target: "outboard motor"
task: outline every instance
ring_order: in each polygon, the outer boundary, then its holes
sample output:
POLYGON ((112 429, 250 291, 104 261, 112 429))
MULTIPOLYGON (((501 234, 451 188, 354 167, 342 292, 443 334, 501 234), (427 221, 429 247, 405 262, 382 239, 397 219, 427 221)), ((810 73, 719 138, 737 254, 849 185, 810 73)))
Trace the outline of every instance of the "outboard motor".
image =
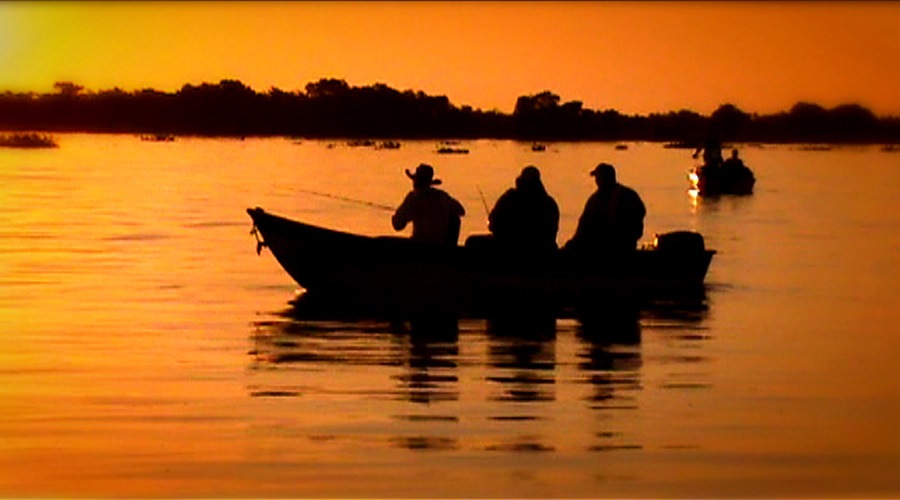
POLYGON ((655 235, 655 245, 658 251, 669 254, 698 254, 705 252, 705 245, 703 236, 697 232, 689 231, 675 231, 655 235))

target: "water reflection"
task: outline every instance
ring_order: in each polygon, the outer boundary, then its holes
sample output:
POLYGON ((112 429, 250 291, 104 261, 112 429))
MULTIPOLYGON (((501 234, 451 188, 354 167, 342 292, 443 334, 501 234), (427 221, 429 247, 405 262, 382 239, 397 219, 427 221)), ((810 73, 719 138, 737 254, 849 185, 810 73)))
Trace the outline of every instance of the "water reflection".
POLYGON ((716 213, 721 211, 726 208, 729 210, 745 210, 746 207, 754 203, 754 195, 712 194, 702 195, 695 189, 689 189, 687 192, 689 202, 691 209, 691 213, 695 215, 699 213, 716 213))
POLYGON ((458 343, 458 321, 456 317, 442 316, 422 316, 411 319, 408 323, 394 322, 394 332, 398 334, 407 334, 403 337, 402 362, 403 373, 392 377, 399 382, 399 393, 402 398, 413 403, 427 404, 438 401, 454 401, 458 399, 458 377, 456 373, 459 350, 458 343))
POLYGON ((492 400, 504 402, 527 402, 554 401, 555 361, 556 317, 548 311, 534 310, 526 307, 516 313, 512 312, 500 313, 488 318, 486 332, 489 338, 488 349, 488 364, 493 370, 486 380, 497 385, 499 390, 490 396, 492 400))
MULTIPOLYGON (((479 318, 460 318, 449 314, 382 311, 375 319, 298 304, 253 325, 251 367, 257 375, 248 392, 253 397, 275 400, 314 398, 327 402, 344 396, 363 402, 368 412, 390 419, 379 428, 385 446, 410 450, 451 451, 466 449, 496 452, 557 452, 575 440, 583 451, 641 450, 644 446, 620 419, 639 410, 646 360, 641 349, 647 329, 677 343, 701 345, 705 337, 694 330, 704 321, 707 309, 705 296, 692 300, 670 300, 649 304, 598 304, 567 315, 526 304, 479 318), (355 387, 343 390, 348 380, 357 380, 355 387), (572 417, 584 411, 593 418, 572 417), (567 421, 563 436, 560 424, 567 421)), ((653 358, 677 366, 694 366, 699 358, 681 354, 681 345, 675 345, 669 358, 653 358)), ((352 415, 335 414, 327 418, 345 420, 338 425, 353 436, 352 415)), ((669 389, 678 390, 685 381, 675 372, 669 389)))
POLYGON ((634 393, 640 390, 640 369, 642 365, 640 346, 641 335, 640 312, 637 308, 625 304, 617 307, 608 307, 603 310, 581 315, 577 335, 583 346, 579 356, 578 367, 584 378, 594 389, 588 399, 591 409, 636 409, 634 393))
POLYGON ((459 446, 456 437, 436 434, 437 430, 457 424, 460 417, 442 405, 436 410, 437 403, 452 402, 459 400, 458 380, 459 334, 458 318, 444 314, 427 315, 415 315, 407 322, 395 322, 395 333, 403 335, 403 360, 400 373, 391 377, 397 382, 397 394, 399 399, 415 404, 392 418, 405 422, 406 432, 415 431, 414 435, 398 436, 391 439, 392 446, 413 450, 456 450, 459 446))

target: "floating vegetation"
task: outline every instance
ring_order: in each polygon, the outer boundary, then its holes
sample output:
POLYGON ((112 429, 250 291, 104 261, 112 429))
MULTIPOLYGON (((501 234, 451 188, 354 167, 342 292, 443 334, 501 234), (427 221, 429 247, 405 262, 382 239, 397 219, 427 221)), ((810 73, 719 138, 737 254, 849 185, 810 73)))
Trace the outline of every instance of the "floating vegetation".
POLYGON ((31 133, 17 133, 6 135, 0 135, 0 147, 21 148, 55 148, 59 146, 51 136, 45 134, 31 133))

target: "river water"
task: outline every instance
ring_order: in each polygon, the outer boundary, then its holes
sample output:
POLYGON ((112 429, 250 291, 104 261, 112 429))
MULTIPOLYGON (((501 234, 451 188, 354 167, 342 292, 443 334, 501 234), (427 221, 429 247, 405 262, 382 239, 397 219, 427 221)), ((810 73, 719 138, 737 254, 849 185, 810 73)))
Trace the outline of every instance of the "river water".
POLYGON ((900 155, 871 147, 812 148, 784 145, 741 145, 742 155, 759 180, 753 196, 700 199, 688 192, 685 171, 693 165, 688 150, 664 149, 660 144, 552 143, 543 153, 512 141, 464 141, 468 155, 438 155, 435 141, 405 142, 396 151, 350 146, 344 141, 179 138, 171 143, 144 142, 133 136, 62 134, 58 150, 0 149, 0 497, 897 497, 900 493, 900 378, 895 367, 900 348, 898 269, 900 258, 900 155), (536 164, 561 210, 560 243, 571 236, 584 202, 594 187, 588 172, 599 160, 616 164, 620 182, 637 189, 647 205, 644 242, 660 231, 699 230, 717 253, 709 270, 707 299, 696 307, 648 309, 626 319, 534 321, 527 312, 507 323, 465 318, 446 326, 297 316, 288 304, 299 290, 266 249, 258 256, 246 207, 261 206, 270 212, 325 226, 370 235, 393 235, 387 211, 310 192, 396 206, 410 187, 402 171, 424 161, 434 165, 443 187, 466 205, 462 236, 485 231, 486 211, 526 164, 536 164))

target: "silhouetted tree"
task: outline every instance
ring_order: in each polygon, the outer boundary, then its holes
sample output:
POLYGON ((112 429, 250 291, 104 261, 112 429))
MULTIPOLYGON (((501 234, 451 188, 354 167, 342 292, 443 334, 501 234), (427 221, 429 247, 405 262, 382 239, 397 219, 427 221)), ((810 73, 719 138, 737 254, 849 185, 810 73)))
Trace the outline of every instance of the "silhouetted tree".
POLYGON ((55 82, 53 86, 58 91, 60 95, 68 97, 73 97, 79 94, 84 88, 83 86, 75 84, 71 82, 66 81, 64 82, 55 82))
POLYGON ((880 118, 859 104, 844 104, 829 110, 816 104, 799 102, 786 112, 753 116, 728 103, 720 106, 708 117, 688 110, 629 117, 611 109, 600 111, 585 108, 581 100, 563 102, 560 96, 548 90, 517 98, 513 114, 455 106, 446 95, 431 96, 421 91, 397 90, 381 82, 359 88, 337 78, 325 78, 306 84, 304 90, 290 92, 275 88, 259 94, 238 80, 223 79, 218 83, 186 84, 174 94, 148 89, 129 92, 116 88, 93 93, 72 82, 55 82, 55 93, 0 93, 0 129, 21 130, 192 134, 203 135, 284 135, 318 137, 382 137, 403 138, 489 137, 528 140, 622 140, 697 141, 710 130, 717 130, 724 140, 750 140, 776 142, 900 142, 900 117, 880 118))
POLYGON ((710 122, 712 129, 716 131, 722 140, 740 140, 745 138, 745 133, 751 122, 751 116, 731 104, 723 104, 716 109, 710 116, 710 122))

